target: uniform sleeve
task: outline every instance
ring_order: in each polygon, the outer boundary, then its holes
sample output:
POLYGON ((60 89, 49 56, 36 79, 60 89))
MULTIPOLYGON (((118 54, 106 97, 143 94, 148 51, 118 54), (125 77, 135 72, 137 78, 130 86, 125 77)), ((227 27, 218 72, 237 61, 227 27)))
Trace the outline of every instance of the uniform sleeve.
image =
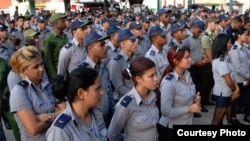
MULTIPOLYGON (((242 64, 240 60, 239 54, 237 50, 231 50, 229 56, 230 56, 230 60, 232 65, 234 69, 235 74, 240 76, 244 78, 248 78, 249 76, 249 74, 248 73, 243 71, 242 68, 246 67, 244 66, 242 66, 242 64)), ((246 61, 245 59, 244 61, 246 61)))
POLYGON ((60 128, 59 128, 52 126, 48 129, 48 130, 46 134, 46 137, 47 141, 72 141, 72 140, 68 134, 66 133, 68 132, 66 132, 60 128))
POLYGON ((163 116, 166 117, 178 117, 183 115, 187 113, 188 111, 188 107, 186 106, 178 107, 174 107, 174 96, 176 92, 175 88, 173 86, 172 81, 167 80, 163 80, 160 88, 161 94, 161 103, 165 103, 163 104, 161 104, 161 111, 163 116))
POLYGON ((203 35, 201 38, 201 45, 202 49, 210 48, 209 45, 209 41, 210 43, 209 39, 210 38, 206 36, 208 35, 203 35))
POLYGON ((30 103, 27 92, 27 90, 18 85, 17 85, 11 90, 10 99, 10 108, 11 112, 14 112, 25 109, 31 109, 32 107, 31 101, 30 103))
POLYGON ((162 77, 161 76, 160 70, 158 66, 157 60, 156 60, 155 56, 149 55, 148 51, 145 56, 146 57, 153 61, 155 64, 157 71, 157 77, 158 79, 162 77))
POLYGON ((53 60, 54 60, 53 55, 54 45, 50 42, 48 37, 49 37, 51 36, 47 36, 47 38, 45 40, 45 47, 44 54, 46 67, 48 74, 48 75, 50 79, 54 77, 56 74, 55 65, 54 67, 53 60))
POLYGON ((58 67, 57 74, 59 74, 66 75, 64 74, 68 73, 68 68, 70 60, 70 58, 72 55, 71 49, 72 47, 68 49, 67 50, 64 46, 60 51, 59 56, 58 67))
POLYGON ((130 91, 130 87, 129 89, 128 87, 124 85, 122 73, 122 68, 120 64, 119 65, 118 61, 115 60, 111 60, 110 65, 109 72, 110 70, 110 78, 116 91, 118 92, 120 97, 124 95, 129 92, 130 91), (121 95, 122 93, 123 95, 121 95))
POLYGON ((227 62, 221 61, 217 63, 217 66, 220 66, 218 67, 216 67, 218 72, 220 76, 222 76, 229 73, 229 70, 227 64, 225 63, 227 62))
POLYGON ((129 112, 126 107, 121 106, 120 103, 118 103, 119 105, 116 106, 114 115, 113 116, 111 123, 109 127, 109 129, 108 136, 110 141, 122 141, 123 139, 122 131, 125 127, 129 117, 129 112))

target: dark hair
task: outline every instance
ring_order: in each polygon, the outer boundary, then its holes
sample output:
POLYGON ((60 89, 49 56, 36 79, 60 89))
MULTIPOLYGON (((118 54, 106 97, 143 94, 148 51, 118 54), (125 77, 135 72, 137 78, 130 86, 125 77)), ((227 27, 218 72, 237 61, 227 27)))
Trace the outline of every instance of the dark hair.
POLYGON ((189 48, 188 48, 184 46, 175 46, 177 45, 170 47, 167 53, 167 57, 169 64, 164 71, 161 78, 160 83, 164 77, 170 72, 172 72, 175 66, 174 59, 178 60, 176 61, 181 61, 183 58, 185 54, 185 50, 186 51, 190 52, 189 48))
POLYGON ((241 22, 243 22, 240 16, 237 16, 233 18, 232 21, 237 22, 243 23, 241 22))
POLYGON ((127 79, 133 78, 132 79, 135 83, 135 77, 138 76, 142 76, 146 70, 151 69, 151 68, 155 67, 155 63, 150 59, 143 56, 138 56, 140 57, 137 57, 131 60, 131 62, 127 69, 123 70, 123 76, 127 79))
POLYGON ((58 99, 62 101, 66 101, 65 96, 71 104, 73 101, 77 93, 77 90, 80 88, 87 90, 90 86, 94 84, 98 76, 98 72, 96 70, 89 68, 80 67, 73 70, 69 75, 69 76, 58 75, 53 79, 52 84, 52 88, 54 96, 58 99))
POLYGON ((236 36, 236 41, 238 38, 238 36, 243 34, 248 30, 243 27, 239 27, 239 28, 234 29, 236 36))
POLYGON ((230 39, 230 35, 229 37, 227 34, 221 33, 223 34, 218 34, 214 40, 212 46, 212 59, 219 58, 217 57, 223 56, 224 58, 226 51, 227 53, 227 44, 230 39))

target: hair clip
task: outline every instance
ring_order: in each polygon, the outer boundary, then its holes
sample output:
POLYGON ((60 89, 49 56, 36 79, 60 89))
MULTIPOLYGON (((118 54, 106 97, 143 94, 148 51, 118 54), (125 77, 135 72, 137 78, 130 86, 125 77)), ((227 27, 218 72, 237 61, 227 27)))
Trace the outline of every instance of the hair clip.
POLYGON ((129 69, 127 68, 126 70, 131 78, 132 78, 132 75, 129 69))

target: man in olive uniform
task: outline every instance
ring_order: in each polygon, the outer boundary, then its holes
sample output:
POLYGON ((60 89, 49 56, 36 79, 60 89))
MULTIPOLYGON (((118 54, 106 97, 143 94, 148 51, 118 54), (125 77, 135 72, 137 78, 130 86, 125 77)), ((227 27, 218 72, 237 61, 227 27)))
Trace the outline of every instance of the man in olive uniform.
POLYGON ((52 25, 53 23, 53 29, 49 35, 45 39, 45 48, 44 53, 46 68, 49 78, 50 79, 52 79, 57 73, 58 61, 60 49, 68 42, 67 35, 63 33, 64 27, 65 29, 65 24, 64 19, 66 16, 61 13, 56 13, 49 18, 49 21, 52 25))

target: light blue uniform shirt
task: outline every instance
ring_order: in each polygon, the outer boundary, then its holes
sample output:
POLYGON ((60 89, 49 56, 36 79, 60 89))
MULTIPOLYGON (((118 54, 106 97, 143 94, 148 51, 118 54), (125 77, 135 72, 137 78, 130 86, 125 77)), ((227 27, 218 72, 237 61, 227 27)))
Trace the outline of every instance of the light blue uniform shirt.
POLYGON ((157 76, 160 81, 159 77, 160 79, 162 75, 162 74, 167 66, 169 64, 166 55, 165 57, 166 53, 164 49, 161 50, 163 51, 161 51, 158 49, 153 45, 152 45, 150 49, 148 51, 145 56, 146 57, 150 59, 155 63, 157 71, 157 76))
POLYGON ((109 129, 109 140, 112 141, 157 141, 158 139, 157 124, 159 120, 159 111, 156 105, 156 95, 154 91, 150 91, 148 97, 148 101, 144 101, 139 94, 135 88, 134 86, 130 92, 129 92, 123 97, 121 99, 116 105, 115 109, 115 113, 112 119, 109 129), (124 129, 124 133, 122 132, 124 129))
POLYGON ((62 48, 61 49, 59 55, 58 65, 57 74, 61 74, 64 75, 71 72, 73 70, 82 62, 86 59, 87 55, 87 53, 84 47, 74 38, 73 40, 68 43, 62 48))
POLYGON ((202 51, 201 47, 200 40, 197 36, 197 38, 195 38, 192 36, 188 36, 183 42, 183 46, 185 46, 189 48, 190 50, 190 55, 192 62, 191 62, 193 66, 196 62, 197 62, 201 60, 202 60, 202 51))
POLYGON ((52 93, 51 85, 50 85, 48 80, 43 79, 41 83, 41 89, 36 87, 33 82, 26 77, 23 80, 16 85, 14 87, 11 91, 10 98, 10 110, 14 115, 16 121, 20 130, 21 138, 22 141, 45 141, 46 139, 45 135, 46 133, 46 129, 45 131, 40 133, 35 136, 32 136, 28 133, 15 112, 26 109, 32 109, 32 110, 36 116, 37 115, 45 113, 51 113, 55 112, 55 99, 52 93))
POLYGON ((104 92, 104 94, 101 99, 101 105, 99 106, 103 114, 103 116, 105 119, 110 115, 108 114, 113 115, 114 111, 115 103, 113 93, 112 85, 110 79, 110 75, 107 67, 101 62, 98 64, 97 64, 87 56, 86 60, 82 63, 81 62, 80 67, 82 64, 86 65, 82 67, 86 67, 94 69, 98 69, 97 70, 99 74, 100 79, 101 77, 101 85, 102 89, 104 92))
POLYGON ((76 115, 73 110, 70 104, 67 101, 66 105, 68 105, 66 107, 60 115, 56 118, 51 126, 48 130, 46 134, 47 141, 107 141, 107 132, 108 132, 103 119, 100 109, 95 108, 91 109, 91 113, 92 119, 91 127, 87 127, 76 115))
POLYGON ((223 76, 223 75, 228 74, 233 75, 233 70, 232 66, 227 57, 220 57, 215 59, 214 59, 212 63, 212 70, 213 74, 214 82, 215 83, 213 87, 213 94, 217 96, 230 97, 232 95, 232 91, 230 87, 228 86, 224 77, 223 76))
POLYGON ((192 81, 192 79, 190 73, 186 70, 184 74, 186 81, 182 80, 179 75, 175 72, 171 72, 164 77, 160 85, 161 97, 161 110, 162 116, 160 119, 159 124, 160 124, 165 127, 172 128, 173 128, 173 125, 192 125, 193 113, 188 112, 188 106, 189 106, 194 103, 195 97, 195 85, 192 81))
POLYGON ((248 51, 246 47, 242 46, 236 41, 229 52, 230 61, 231 61, 233 68, 233 69, 235 76, 235 81, 238 83, 243 83, 245 80, 250 78, 249 60, 250 59, 248 55, 248 51))
POLYGON ((109 70, 110 74, 110 78, 114 86, 115 91, 114 94, 114 99, 117 100, 118 100, 127 93, 131 90, 134 85, 132 79, 127 80, 127 79, 123 77, 122 71, 128 68, 129 63, 130 65, 130 60, 126 54, 121 50, 121 52, 117 55, 114 58, 114 59, 110 61, 109 70))

